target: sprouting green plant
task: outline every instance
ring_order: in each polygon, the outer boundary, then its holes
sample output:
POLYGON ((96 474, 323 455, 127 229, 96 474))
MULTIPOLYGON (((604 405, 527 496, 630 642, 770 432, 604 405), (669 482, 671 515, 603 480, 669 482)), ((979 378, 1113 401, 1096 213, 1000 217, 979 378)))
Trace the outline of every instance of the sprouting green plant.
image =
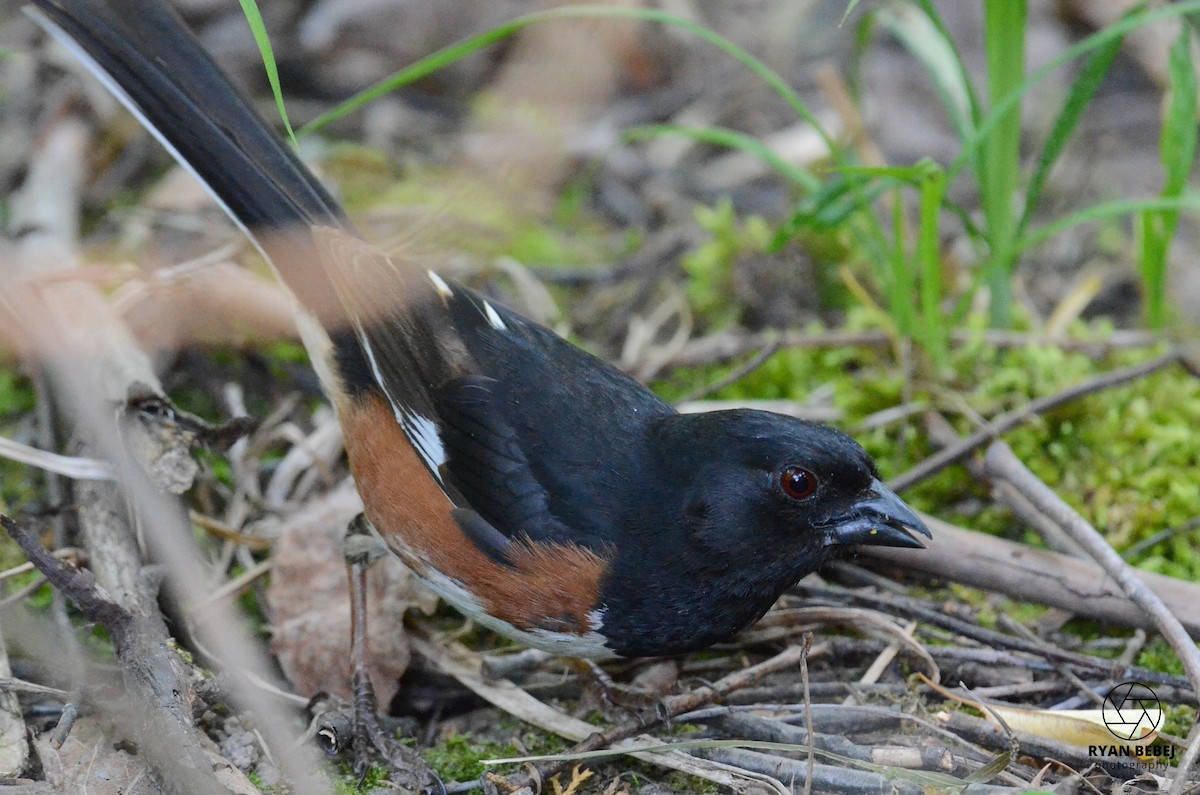
MULTIPOLYGON (((1011 316, 1012 296, 1011 278, 1015 257, 1011 252, 1016 230, 1015 201, 1019 183, 1021 128, 1019 93, 1018 99, 1010 108, 998 113, 994 130, 983 142, 977 168, 977 173, 991 254, 984 266, 985 278, 991 292, 991 314, 994 326, 1007 326, 1011 316)), ((1025 0, 984 3, 988 94, 991 105, 1015 90, 1024 78, 1024 51, 1027 10, 1025 0)))
POLYGON ((257 4, 256 0, 240 0, 243 11, 258 47, 275 100, 279 114, 291 142, 296 146, 296 137, 291 126, 283 98, 277 65, 270 39, 257 4))
MULTIPOLYGON (((796 237, 816 229, 845 238, 851 260, 866 271, 897 336, 915 341, 938 368, 944 368, 946 327, 940 313, 955 298, 953 323, 981 283, 987 285, 992 325, 1007 326, 1012 322, 1012 275, 1023 254, 1074 225, 1131 215, 1139 220, 1142 272, 1148 298, 1148 319, 1155 327, 1163 323, 1165 260, 1181 211, 1200 208, 1200 197, 1185 186, 1195 158, 1196 95, 1187 25, 1172 50, 1170 97, 1160 148, 1167 179, 1159 197, 1124 199, 1098 204, 1035 228, 1031 220, 1049 176, 1129 31, 1155 22, 1200 13, 1200 0, 1188 0, 1165 7, 1138 6, 1113 24, 1085 38, 1033 73, 1025 75, 1026 0, 984 3, 987 107, 932 0, 890 0, 867 10, 860 32, 882 27, 893 33, 927 70, 961 143, 960 155, 945 169, 926 164, 904 168, 863 169, 855 156, 824 129, 801 98, 767 65, 712 30, 655 9, 571 6, 528 14, 434 52, 347 100, 298 131, 304 137, 368 103, 533 25, 571 18, 607 17, 638 20, 679 27, 743 64, 777 94, 798 117, 808 122, 828 146, 830 167, 820 174, 785 161, 754 137, 729 129, 655 125, 628 131, 625 140, 681 134, 706 143, 738 149, 761 159, 797 190, 797 205, 775 236, 774 249, 795 243, 796 237), (1056 69, 1084 58, 1022 191, 1020 110, 1023 97, 1056 69), (959 219, 981 262, 966 294, 950 297, 938 250, 943 214, 959 219), (982 223, 946 199, 947 190, 965 169, 976 177, 982 223), (914 233, 902 201, 901 187, 917 190, 918 208, 914 233)), ((280 110, 285 119, 277 73, 252 0, 242 0, 256 32, 280 110)), ((874 300, 850 269, 845 272, 852 290, 867 306, 874 300)))
MULTIPOLYGON (((1197 83, 1192 55, 1191 26, 1183 25, 1171 49, 1168 64, 1168 99, 1160 139, 1160 157, 1166 177, 1160 197, 1169 200, 1182 197, 1195 160, 1197 125, 1197 83)), ((1156 211, 1144 211, 1138 216, 1141 247, 1140 270, 1146 295, 1147 319, 1152 327, 1161 328, 1165 323, 1166 269, 1168 251, 1178 225, 1179 208, 1156 211)))
POLYGON ((1021 255, 1074 225, 1112 217, 1135 216, 1150 235, 1143 234, 1142 271, 1149 298, 1151 324, 1161 324, 1165 254, 1176 228, 1179 210, 1196 208, 1200 201, 1185 187, 1194 159, 1195 89, 1190 56, 1190 26, 1184 26, 1172 54, 1170 101, 1163 128, 1160 152, 1168 178, 1158 198, 1122 199, 1089 207, 1035 229, 1030 222, 1051 172, 1129 31, 1169 18, 1189 19, 1200 10, 1200 2, 1182 2, 1162 9, 1138 5, 1115 23, 1087 37, 1029 76, 1022 75, 1024 1, 990 2, 984 4, 988 61, 989 111, 983 114, 968 72, 930 0, 896 1, 877 10, 878 19, 921 61, 938 91, 949 119, 962 140, 962 151, 946 173, 951 184, 965 168, 976 174, 985 224, 969 231, 981 255, 983 277, 991 294, 991 316, 994 325, 1008 325, 1011 318, 1011 277, 1021 255), (1021 197, 1019 165, 1020 126, 1017 122, 1022 98, 1057 68, 1087 58, 1072 83, 1021 197))
MULTIPOLYGON (((865 197, 874 197, 882 188, 889 191, 891 215, 891 234, 884 234, 882 228, 862 231, 872 244, 871 271, 886 303, 886 311, 875 306, 873 301, 849 270, 843 270, 843 277, 862 304, 879 315, 877 320, 895 336, 916 341, 925 349, 938 371, 947 366, 946 311, 943 305, 943 278, 939 247, 939 222, 944 204, 945 174, 941 166, 927 159, 909 167, 848 167, 842 170, 847 179, 870 179, 873 183, 871 189, 849 194, 851 205, 839 211, 837 201, 821 201, 809 207, 802 203, 785 226, 789 233, 802 230, 807 225, 818 226, 828 224, 831 219, 845 219, 850 212, 863 213, 865 197), (904 187, 915 188, 919 197, 917 227, 914 235, 906 218, 902 193, 904 187)), ((965 309, 965 304, 950 317, 952 323, 965 309)))

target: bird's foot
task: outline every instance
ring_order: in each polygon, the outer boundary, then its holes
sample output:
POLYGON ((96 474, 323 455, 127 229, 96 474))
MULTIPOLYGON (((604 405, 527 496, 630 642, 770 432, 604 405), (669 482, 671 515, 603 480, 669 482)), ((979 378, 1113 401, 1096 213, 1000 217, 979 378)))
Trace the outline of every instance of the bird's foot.
POLYGON ((610 675, 591 660, 580 660, 581 678, 584 684, 584 701, 592 697, 608 718, 617 719, 643 716, 658 708, 664 693, 660 683, 640 681, 642 677, 638 677, 630 684, 625 684, 614 681, 610 675))
POLYGON ((353 699, 353 729, 352 734, 353 770, 361 786, 372 766, 373 757, 376 753, 388 769, 389 781, 407 791, 445 793, 445 786, 437 774, 414 749, 403 744, 382 726, 373 689, 365 672, 356 671, 352 679, 353 699))

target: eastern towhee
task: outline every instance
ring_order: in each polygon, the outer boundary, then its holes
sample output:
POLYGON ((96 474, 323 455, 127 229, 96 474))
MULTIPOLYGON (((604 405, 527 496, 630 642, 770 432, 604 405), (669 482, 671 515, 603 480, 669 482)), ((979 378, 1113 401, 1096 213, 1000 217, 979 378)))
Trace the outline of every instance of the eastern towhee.
POLYGON ((574 657, 669 655, 696 650, 727 638, 763 615, 782 592, 842 549, 855 544, 922 547, 909 531, 930 535, 920 519, 880 481, 872 460, 854 440, 831 428, 762 411, 732 410, 682 416, 636 381, 529 320, 403 256, 390 256, 362 240, 328 191, 248 104, 163 0, 34 0, 41 23, 88 66, 207 189, 255 242, 299 301, 303 337, 342 425, 350 465, 368 517, 391 550, 445 599, 482 624, 527 645, 574 657))

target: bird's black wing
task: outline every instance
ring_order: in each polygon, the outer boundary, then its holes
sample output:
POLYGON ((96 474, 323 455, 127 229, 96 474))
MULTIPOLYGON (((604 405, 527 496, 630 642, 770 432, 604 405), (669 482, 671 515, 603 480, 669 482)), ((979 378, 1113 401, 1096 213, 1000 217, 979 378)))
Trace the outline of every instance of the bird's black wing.
POLYGON ((628 375, 567 342, 548 329, 501 308, 496 309, 504 328, 479 320, 481 299, 467 292, 450 307, 455 326, 483 375, 494 378, 491 408, 512 430, 514 441, 527 458, 529 474, 543 489, 549 514, 568 527, 574 539, 602 543, 621 529, 616 526, 642 491, 649 467, 648 431, 655 420, 674 413, 673 409, 628 375))
MULTIPOLYGON (((438 298, 361 328, 362 343, 372 363, 371 381, 383 388, 414 443, 460 509, 469 509, 503 537, 576 544, 595 549, 604 547, 619 529, 619 522, 639 492, 638 474, 650 465, 646 444, 649 425, 674 411, 636 381, 542 327, 458 285, 444 285, 438 298)), ((477 522, 458 520, 460 525, 489 555, 497 551, 497 538, 477 522)))

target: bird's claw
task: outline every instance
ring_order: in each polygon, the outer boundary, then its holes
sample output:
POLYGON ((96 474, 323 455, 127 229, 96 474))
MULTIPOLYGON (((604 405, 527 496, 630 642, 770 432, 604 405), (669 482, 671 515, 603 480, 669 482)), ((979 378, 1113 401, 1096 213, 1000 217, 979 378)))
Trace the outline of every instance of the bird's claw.
POLYGON ((360 787, 371 767, 373 750, 379 755, 388 768, 390 782, 412 792, 446 793, 444 783, 436 773, 415 750, 399 742, 386 732, 380 722, 375 695, 368 677, 364 675, 355 675, 352 682, 353 696, 353 769, 360 787))

